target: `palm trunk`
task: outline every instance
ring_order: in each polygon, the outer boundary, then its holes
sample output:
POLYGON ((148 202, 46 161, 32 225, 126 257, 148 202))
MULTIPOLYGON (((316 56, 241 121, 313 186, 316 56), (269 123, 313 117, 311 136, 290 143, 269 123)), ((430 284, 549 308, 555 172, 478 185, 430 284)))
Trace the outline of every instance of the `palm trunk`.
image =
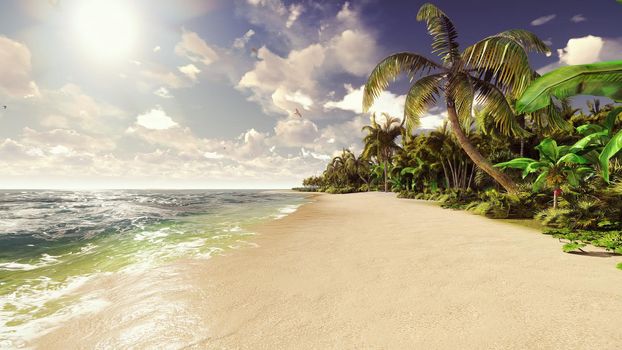
POLYGON ((447 103, 448 118, 452 129, 459 144, 473 162, 475 164, 489 175, 509 193, 514 193, 518 192, 517 186, 511 178, 497 169, 475 148, 461 128, 453 101, 448 98, 447 103))
POLYGON ((387 172, 388 162, 386 159, 384 162, 384 192, 388 192, 388 185, 387 172))

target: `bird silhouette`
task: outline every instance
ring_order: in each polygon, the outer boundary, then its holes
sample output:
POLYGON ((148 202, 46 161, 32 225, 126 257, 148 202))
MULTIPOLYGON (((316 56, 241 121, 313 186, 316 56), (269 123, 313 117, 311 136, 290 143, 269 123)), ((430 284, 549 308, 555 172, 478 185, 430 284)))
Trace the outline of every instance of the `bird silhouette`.
POLYGON ((301 118, 303 117, 301 113, 298 108, 296 108, 294 114, 295 115, 301 118))

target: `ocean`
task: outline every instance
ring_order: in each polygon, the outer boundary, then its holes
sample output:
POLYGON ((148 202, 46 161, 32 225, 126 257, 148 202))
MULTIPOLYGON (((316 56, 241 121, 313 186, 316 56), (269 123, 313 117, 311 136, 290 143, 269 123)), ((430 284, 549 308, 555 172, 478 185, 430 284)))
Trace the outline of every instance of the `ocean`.
POLYGON ((229 250, 252 245, 252 226, 265 221, 279 219, 294 211, 307 200, 305 195, 297 193, 250 190, 217 191, 213 190, 178 190, 34 191, 6 190, 0 192, 0 348, 18 347, 42 333, 55 322, 99 307, 98 301, 81 300, 75 291, 99 276, 150 269, 182 258, 203 259, 229 250))

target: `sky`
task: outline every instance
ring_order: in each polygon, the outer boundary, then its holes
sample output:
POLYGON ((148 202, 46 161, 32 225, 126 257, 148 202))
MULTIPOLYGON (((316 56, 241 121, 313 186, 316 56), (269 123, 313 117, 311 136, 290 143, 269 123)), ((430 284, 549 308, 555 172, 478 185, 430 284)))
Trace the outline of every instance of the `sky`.
MULTIPOLYGON (((372 69, 384 56, 401 51, 415 51, 430 57, 430 39, 423 24, 414 19, 422 1, 372 0, 353 1, 213 0, 5 0, 0 3, 0 107, 0 133, 0 188, 287 188, 298 185, 304 177, 321 174, 328 159, 346 147, 360 153, 363 126, 369 123, 369 114, 361 113, 362 87, 372 69)), ((532 66, 542 73, 559 66, 622 58, 621 5, 612 0, 582 1, 439 1, 434 2, 455 22, 462 48, 503 30, 521 28, 534 32, 552 48, 552 55, 531 56, 532 66)), ((407 82, 399 80, 379 97, 371 111, 402 117, 407 82)), ((441 124, 446 112, 435 107, 422 120, 421 129, 431 129, 441 124)))

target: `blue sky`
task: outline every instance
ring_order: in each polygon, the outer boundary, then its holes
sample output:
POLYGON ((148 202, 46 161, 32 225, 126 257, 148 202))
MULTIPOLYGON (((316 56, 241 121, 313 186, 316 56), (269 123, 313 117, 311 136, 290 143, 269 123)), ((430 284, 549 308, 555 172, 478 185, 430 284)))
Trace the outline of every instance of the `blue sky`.
MULTIPOLYGON (((345 147, 360 150, 361 129, 370 119, 360 111, 361 87, 374 64, 390 53, 407 50, 428 54, 430 41, 423 25, 414 19, 421 1, 395 1, 169 0, 4 0, 0 5, 0 101, 9 108, 0 111, 0 186, 12 188, 280 188, 298 185, 303 177, 320 173, 327 159, 345 147), (298 108, 304 118, 292 114, 298 108)), ((622 36, 618 28, 622 7, 613 0, 596 2, 574 1, 435 1, 457 25, 463 47, 499 31, 516 28, 529 29, 552 46, 552 56, 532 56, 532 67, 544 71, 563 65, 621 58, 622 36)), ((400 116, 406 85, 399 81, 381 96, 374 110, 400 116)), ((422 128, 433 128, 441 122, 445 113, 439 107, 423 118, 422 128)))

